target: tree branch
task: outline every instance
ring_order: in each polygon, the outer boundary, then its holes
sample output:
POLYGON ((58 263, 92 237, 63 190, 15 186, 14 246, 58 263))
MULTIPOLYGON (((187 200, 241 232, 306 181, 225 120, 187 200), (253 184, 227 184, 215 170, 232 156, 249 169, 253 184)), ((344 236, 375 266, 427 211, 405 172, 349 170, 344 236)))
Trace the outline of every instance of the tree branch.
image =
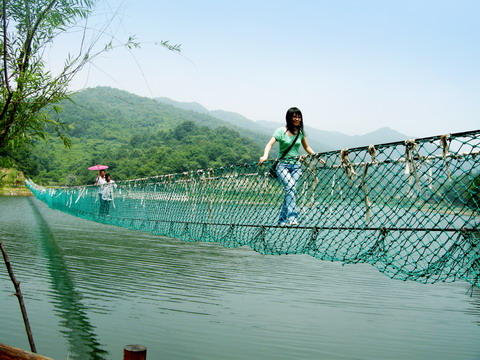
POLYGON ((8 40, 7 35, 7 28, 6 7, 6 0, 2 0, 3 9, 2 13, 3 19, 2 25, 3 27, 3 49, 4 75, 5 83, 9 94, 11 94, 11 89, 9 81, 8 67, 7 58, 8 54, 7 45, 8 40))
POLYGON ((36 349, 31 330, 27 314, 26 309, 24 305, 22 293, 20 289, 20 283, 16 279, 13 272, 8 256, 5 250, 2 242, 0 242, 0 248, 9 274, 16 291, 15 295, 17 296, 20 306, 25 326, 30 346, 32 352, 36 353, 36 349))
POLYGON ((23 50, 20 56, 19 63, 20 73, 23 74, 28 67, 30 55, 31 55, 31 49, 34 36, 38 28, 45 17, 47 13, 48 13, 58 0, 52 0, 47 6, 39 15, 35 23, 31 29, 29 29, 24 45, 23 50))

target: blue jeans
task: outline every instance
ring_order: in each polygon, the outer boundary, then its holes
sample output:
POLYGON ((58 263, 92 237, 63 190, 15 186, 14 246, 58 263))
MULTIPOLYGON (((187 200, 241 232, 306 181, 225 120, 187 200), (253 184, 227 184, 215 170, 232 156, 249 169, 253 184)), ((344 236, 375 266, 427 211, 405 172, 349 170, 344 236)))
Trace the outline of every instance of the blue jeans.
POLYGON ((281 210, 278 222, 281 224, 292 221, 297 219, 298 214, 295 197, 296 191, 296 184, 302 173, 301 166, 298 164, 290 164, 279 162, 276 168, 276 171, 279 179, 284 187, 285 193, 285 198, 281 210))

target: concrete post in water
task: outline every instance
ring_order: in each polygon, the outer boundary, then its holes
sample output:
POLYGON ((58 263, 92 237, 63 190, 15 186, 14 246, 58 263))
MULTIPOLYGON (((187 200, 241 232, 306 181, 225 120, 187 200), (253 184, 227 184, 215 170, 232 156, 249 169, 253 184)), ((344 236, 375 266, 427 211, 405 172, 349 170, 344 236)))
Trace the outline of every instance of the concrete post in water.
POLYGON ((126 345, 124 349, 124 356, 123 360, 146 360, 146 357, 147 349, 145 346, 141 345, 126 345))

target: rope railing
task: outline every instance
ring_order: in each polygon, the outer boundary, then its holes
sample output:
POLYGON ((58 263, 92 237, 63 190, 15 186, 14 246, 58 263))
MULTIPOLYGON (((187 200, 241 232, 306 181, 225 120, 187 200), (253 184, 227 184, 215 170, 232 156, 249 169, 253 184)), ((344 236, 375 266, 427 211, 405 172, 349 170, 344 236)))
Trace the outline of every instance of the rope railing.
POLYGON ((86 219, 189 241, 218 242, 227 247, 248 246, 261 254, 308 254, 319 259, 349 263, 368 263, 392 278, 429 283, 462 279, 480 288, 480 234, 479 230, 480 186, 480 130, 334 151, 299 157, 302 174, 294 190, 299 216, 297 226, 281 226, 276 222, 285 194, 280 181, 269 176, 268 166, 260 166, 255 163, 200 170, 118 182, 108 190, 114 196, 104 201, 98 192, 107 191, 104 187, 88 186, 46 188, 27 181, 29 187, 36 197, 55 209, 86 219))

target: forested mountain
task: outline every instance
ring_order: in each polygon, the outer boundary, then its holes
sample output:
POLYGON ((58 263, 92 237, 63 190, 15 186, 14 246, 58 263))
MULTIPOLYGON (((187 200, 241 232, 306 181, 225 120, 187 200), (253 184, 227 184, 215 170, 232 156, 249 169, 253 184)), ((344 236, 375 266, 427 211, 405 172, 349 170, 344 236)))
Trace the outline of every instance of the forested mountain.
MULTIPOLYGON (((40 184, 83 184, 92 182, 96 174, 88 171, 87 167, 99 163, 109 165, 112 178, 116 180, 136 178, 201 169, 220 167, 229 164, 240 164, 257 161, 274 130, 283 123, 254 122, 238 114, 221 110, 211 111, 196 103, 181 103, 165 98, 151 99, 108 87, 98 87, 81 91, 62 104, 63 110, 58 116, 60 120, 71 125, 70 137, 72 141, 72 149, 65 149, 59 140, 40 142, 32 149, 8 155, 16 162, 15 167, 40 184)), ((359 137, 353 137, 339 133, 327 132, 307 127, 309 142, 317 152, 406 139, 407 137, 387 128, 359 137)), ((3 156, 0 167, 8 167, 3 156)), ((270 155, 277 156, 277 148, 270 155)))
POLYGON ((240 164, 257 161, 268 138, 245 129, 241 129, 211 116, 192 111, 187 111, 153 100, 111 88, 99 87, 82 91, 72 97, 73 102, 62 103, 63 111, 58 115, 61 120, 73 126, 69 134, 72 141, 72 149, 65 149, 60 141, 51 140, 47 143, 38 143, 33 149, 12 155, 18 167, 37 182, 44 184, 79 184, 92 183, 97 173, 88 171, 87 167, 99 163, 109 165, 112 176, 115 180, 150 176, 223 166, 229 164, 240 164))

